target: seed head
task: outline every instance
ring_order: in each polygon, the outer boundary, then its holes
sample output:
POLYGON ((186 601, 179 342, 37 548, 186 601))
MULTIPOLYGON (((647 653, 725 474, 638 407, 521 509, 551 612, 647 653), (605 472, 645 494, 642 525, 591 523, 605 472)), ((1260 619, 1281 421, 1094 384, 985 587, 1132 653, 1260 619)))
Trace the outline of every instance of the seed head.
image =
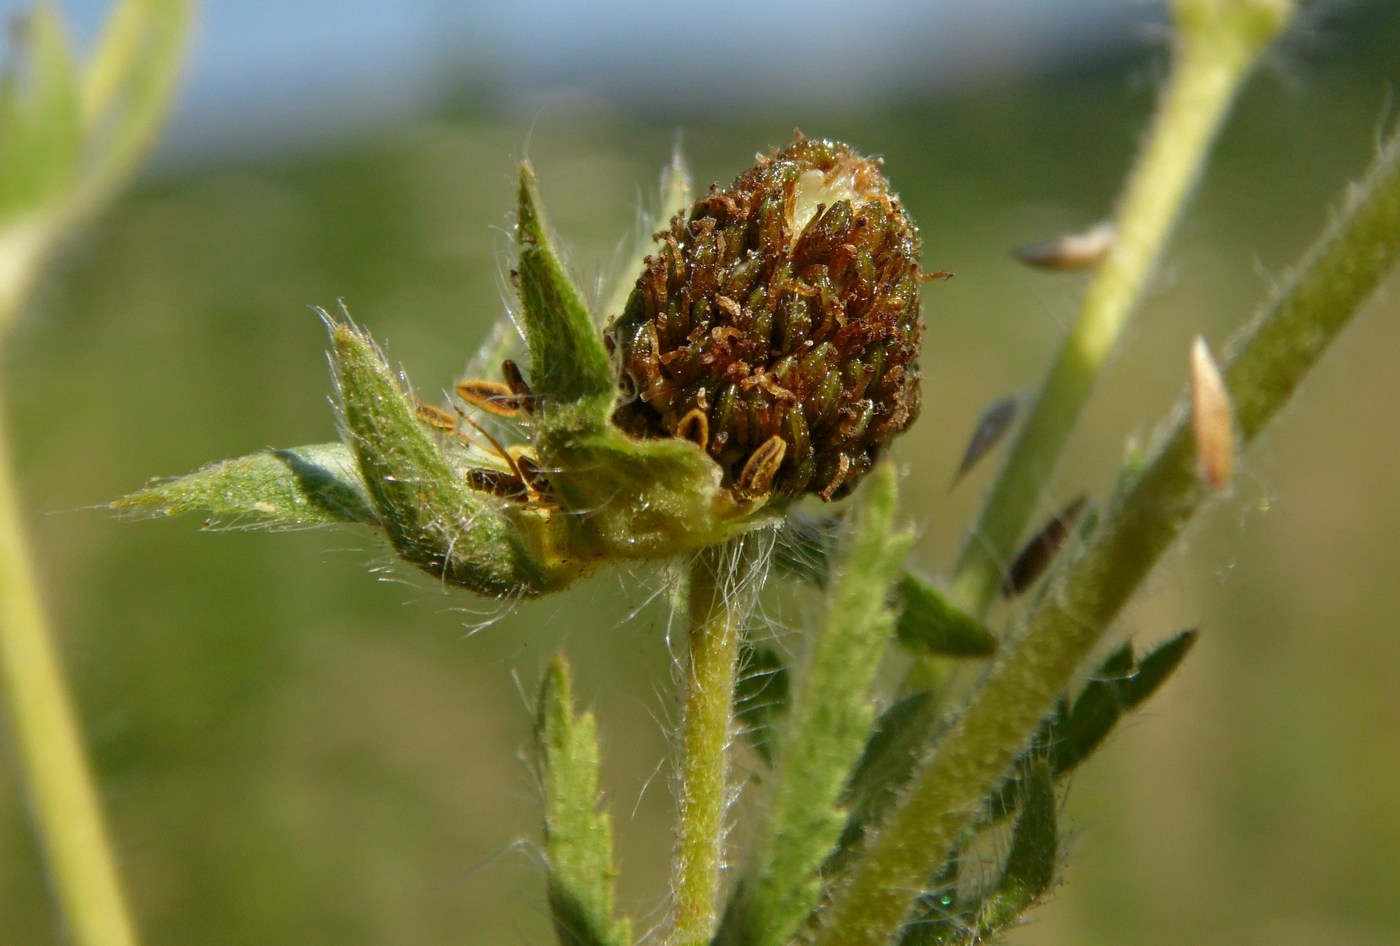
POLYGON ((607 328, 606 339, 619 370, 621 392, 613 423, 635 438, 690 438, 721 464, 724 485, 740 499, 818 493, 825 501, 847 494, 893 438, 915 419, 919 410, 919 236, 881 172, 879 161, 862 157, 845 144, 798 135, 789 146, 761 157, 726 190, 716 185, 661 233, 624 310, 607 328))

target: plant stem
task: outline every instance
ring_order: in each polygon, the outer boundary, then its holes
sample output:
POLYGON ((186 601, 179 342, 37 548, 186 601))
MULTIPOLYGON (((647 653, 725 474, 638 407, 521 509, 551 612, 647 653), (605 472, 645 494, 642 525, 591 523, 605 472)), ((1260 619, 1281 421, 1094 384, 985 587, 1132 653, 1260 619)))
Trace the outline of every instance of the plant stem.
POLYGON ((1080 316, 1060 350, 955 565, 951 586, 954 597, 973 614, 983 615, 997 594, 1005 565, 1009 562, 1098 375, 1133 312, 1226 113, 1256 57, 1289 19, 1292 5, 1274 0, 1177 0, 1171 77, 1117 213, 1115 242, 1088 289, 1080 316))
MULTIPOLYGON (((121 890, 91 774, 86 763, 77 724, 39 599, 29 560, 6 433, 0 421, 0 676, 9 720, 13 730, 33 819, 54 888, 75 946, 131 946, 137 940, 121 890)), ((0 398, 0 420, 5 406, 0 398)))
MULTIPOLYGON (((863 855, 848 885, 837 896, 817 946, 875 946, 886 942, 930 872, 965 829, 989 787, 1005 772, 1134 592, 1207 495, 1196 471, 1195 446, 1185 400, 1175 413, 1175 423, 1119 503, 1107 513, 1100 528, 1006 648, 925 766, 917 773, 863 855)), ((1225 370, 1242 447, 1250 444, 1277 412, 1386 273, 1400 261, 1400 135, 1394 135, 1341 218, 1235 345, 1225 370)))
POLYGON ((678 823, 672 878, 674 905, 673 946, 693 946, 709 942, 716 929, 726 815, 730 797, 726 751, 733 736, 733 699, 742 631, 761 579, 764 559, 758 544, 771 537, 747 535, 698 552, 691 566, 688 596, 688 659, 682 683, 682 718, 680 736, 678 823))

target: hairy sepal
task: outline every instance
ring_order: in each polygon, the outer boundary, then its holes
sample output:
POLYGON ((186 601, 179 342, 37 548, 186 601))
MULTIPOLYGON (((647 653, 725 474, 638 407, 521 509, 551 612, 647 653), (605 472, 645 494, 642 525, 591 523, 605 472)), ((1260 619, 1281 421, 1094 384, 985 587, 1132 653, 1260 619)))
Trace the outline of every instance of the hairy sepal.
POLYGON ((332 360, 344 433, 387 538, 402 558, 443 580, 491 597, 528 597, 555 590, 590 570, 597 563, 563 554, 559 549, 551 511, 509 503, 487 493, 474 491, 448 457, 442 442, 418 421, 416 407, 369 338, 350 325, 331 324, 332 360))

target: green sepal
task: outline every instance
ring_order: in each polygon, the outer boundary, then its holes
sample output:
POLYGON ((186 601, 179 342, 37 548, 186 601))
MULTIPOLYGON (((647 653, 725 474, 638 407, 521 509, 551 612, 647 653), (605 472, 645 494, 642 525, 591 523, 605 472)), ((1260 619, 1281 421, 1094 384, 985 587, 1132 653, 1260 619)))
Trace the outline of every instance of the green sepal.
POLYGON ((22 35, 27 53, 27 78, 7 74, 0 92, 0 220, 10 218, 40 205, 62 191, 77 174, 83 139, 80 84, 71 47, 59 15, 47 5, 39 4, 25 15, 22 35))
POLYGON ((545 858, 548 874, 548 896, 556 932, 562 946, 628 946, 632 941, 629 921, 614 916, 614 868, 610 817, 599 809, 599 778, 600 760, 594 716, 590 713, 574 714, 568 665, 562 656, 556 657, 546 672, 539 699, 535 732, 537 757, 545 803, 545 858))
POLYGON ((571 426, 600 427, 607 423, 618 384, 600 334, 583 299, 553 249, 544 223, 534 170, 527 161, 521 165, 516 231, 518 247, 517 269, 524 328, 531 359, 531 383, 542 428, 551 425, 551 411, 568 404, 575 415, 568 419, 571 426))
POLYGON ((933 585, 907 572, 900 580, 895 591, 900 610, 896 626, 896 635, 903 646, 918 653, 949 657, 988 657, 995 653, 999 642, 981 622, 956 607, 933 585))
POLYGON ((341 442, 267 451, 206 466, 188 475, 156 480, 136 492, 111 503, 112 510, 144 517, 159 517, 191 512, 207 512, 218 525, 306 526, 337 523, 379 524, 350 449, 341 442))
POLYGON ((896 477, 893 467, 884 463, 869 474, 844 553, 839 577, 829 591, 827 613, 820 633, 807 642, 811 650, 797 679, 772 776, 773 793, 768 816, 756 835, 753 860, 728 910, 716 942, 749 946, 776 946, 785 942, 821 898, 821 867, 836 847, 847 819, 841 796, 869 736, 874 714, 870 693, 894 620, 885 595, 914 539, 910 531, 895 529, 896 477))
POLYGON ((766 764, 772 765, 776 747, 776 730, 790 703, 791 695, 791 672, 775 649, 746 642, 741 643, 740 670, 735 693, 735 726, 766 764))
POLYGON ((369 338, 352 326, 327 321, 333 338, 331 358, 345 438, 354 454, 373 507, 389 541, 402 558, 441 579, 491 597, 530 596, 553 591, 594 567, 593 561, 556 557, 555 531, 550 512, 512 505, 490 494, 471 489, 461 471, 450 461, 440 440, 419 421, 416 406, 369 338))
POLYGON ((534 442, 544 467, 561 472, 550 480, 564 507, 578 511, 575 524, 582 543, 609 557, 628 559, 665 557, 713 545, 754 528, 776 522, 779 511, 764 508, 763 503, 743 504, 721 487, 721 469, 703 450, 686 440, 633 440, 609 425, 595 431, 539 429, 534 442))

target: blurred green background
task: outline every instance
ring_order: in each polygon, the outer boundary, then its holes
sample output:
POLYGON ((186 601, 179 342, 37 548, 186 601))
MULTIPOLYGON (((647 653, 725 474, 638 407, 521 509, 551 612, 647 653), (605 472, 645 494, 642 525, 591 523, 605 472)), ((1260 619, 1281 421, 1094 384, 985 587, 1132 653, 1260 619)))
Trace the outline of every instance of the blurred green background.
MULTIPOLYGON (((877 153, 924 233, 926 266, 957 274, 926 289, 925 415, 900 446, 907 513, 919 528, 916 562, 931 573, 948 566, 995 463, 949 492, 951 472, 978 414, 992 399, 1033 385, 1073 313, 1084 281, 1019 268, 1008 247, 1087 226, 1107 214, 1160 83, 1164 51, 1150 39, 1124 51, 1044 72, 987 78, 936 94, 753 108, 740 115, 604 107, 511 110, 466 82, 425 111, 310 147, 165 162, 69 251, 22 325, 3 368, 39 564, 137 912, 148 944, 531 944, 551 941, 535 844, 538 794, 523 753, 539 671, 560 647, 576 666, 578 695, 601 716, 607 798, 617 822, 621 901, 643 930, 661 919, 671 816, 665 726, 676 714, 662 581, 646 569, 606 573, 561 596, 503 610, 394 567, 373 536, 350 530, 200 533, 198 520, 123 523, 93 507, 162 475, 254 450, 333 439, 323 329, 309 307, 344 302, 430 399, 456 379, 501 314, 515 161, 528 153, 540 173, 547 209, 583 285, 613 281, 679 129, 698 186, 728 180, 797 127, 877 153)), ((1400 529, 1400 302, 1392 279, 1243 466, 1232 489, 1161 568, 1121 628, 1146 644, 1188 625, 1204 632, 1184 671, 1073 780, 1065 815, 1073 838, 1065 884, 1012 940, 1024 944, 1392 944, 1400 941, 1400 597, 1395 548, 1400 529)), ((1221 343, 1311 240, 1343 186, 1368 163, 1400 77, 1400 9, 1389 3, 1336 5, 1287 38, 1245 94, 1156 284, 1043 502, 1047 514, 1081 488, 1103 494, 1128 436, 1145 435, 1181 389, 1193 334, 1221 343)), ((0 942, 61 942, 8 753, 0 790, 0 942)))

